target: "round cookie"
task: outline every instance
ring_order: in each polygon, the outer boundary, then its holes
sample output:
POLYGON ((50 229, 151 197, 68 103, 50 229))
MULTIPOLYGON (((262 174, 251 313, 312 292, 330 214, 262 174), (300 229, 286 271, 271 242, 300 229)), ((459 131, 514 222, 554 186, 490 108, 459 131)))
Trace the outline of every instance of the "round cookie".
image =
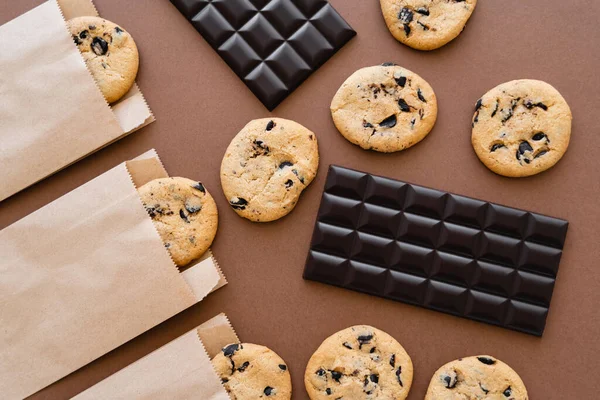
POLYGON ((73 18, 67 22, 67 26, 85 61, 88 69, 94 78, 108 103, 112 103, 118 100, 126 94, 133 84, 137 74, 139 65, 139 57, 138 50, 134 41, 130 34, 115 24, 99 17, 91 16, 73 18))
POLYGON ((275 352, 263 346, 247 343, 242 344, 232 344, 225 347, 213 358, 212 363, 224 386, 232 400, 253 400, 261 398, 279 400, 290 400, 292 395, 292 387, 290 374, 286 364, 275 352))
POLYGON ((401 400, 407 397, 411 387, 413 376, 413 367, 411 359, 402 346, 392 337, 386 333, 370 326, 362 325, 348 328, 338 332, 326 339, 312 356, 308 363, 305 373, 304 381, 307 392, 312 400, 351 399, 370 399, 401 400))
POLYGON ((382 65, 363 68, 355 72, 344 82, 335 95, 330 106, 333 120, 340 133, 349 141, 365 149, 383 152, 395 152, 411 147, 423 139, 432 130, 437 118, 437 99, 431 86, 420 76, 404 68, 391 63, 386 63, 382 65))
POLYGON ((228 147, 221 164, 221 182, 224 193, 232 208, 241 216, 255 222, 267 222, 281 218, 293 210, 303 190, 309 185, 316 175, 319 161, 318 146, 315 134, 296 122, 279 118, 265 118, 251 121, 237 134, 228 147))
POLYGON ((448 363, 434 373, 424 400, 484 399, 505 400, 528 400, 528 395, 524 383, 515 371, 501 361, 489 356, 488 355, 462 358, 448 363))
POLYGON ((422 50, 432 50, 441 47, 454 39, 461 33, 475 8, 478 0, 380 0, 381 8, 387 27, 397 40, 415 49, 422 50))
POLYGON ((145 207, 153 221, 174 262, 179 266, 184 266, 205 253, 212 243, 216 234, 218 223, 218 216, 216 204, 202 183, 185 178, 177 177, 152 180, 139 188, 138 192, 145 207))
POLYGON ((569 106, 559 92, 553 87, 545 82, 534 80, 516 80, 499 85, 487 93, 477 102, 472 124, 472 144, 479 159, 491 170, 498 174, 509 177, 523 177, 537 174, 554 166, 562 157, 567 150, 571 134, 572 115, 569 106))

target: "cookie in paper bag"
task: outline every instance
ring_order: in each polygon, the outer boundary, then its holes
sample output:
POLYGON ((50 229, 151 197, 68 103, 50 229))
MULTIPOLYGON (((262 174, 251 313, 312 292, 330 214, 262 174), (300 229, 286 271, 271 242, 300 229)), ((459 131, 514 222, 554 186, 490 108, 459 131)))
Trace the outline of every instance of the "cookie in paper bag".
POLYGON ((93 16, 84 16, 68 20, 67 25, 73 39, 84 59, 88 69, 93 76, 108 103, 116 102, 126 94, 134 83, 139 68, 139 55, 137 47, 131 35, 119 26, 102 18, 93 16))
POLYGON ((218 223, 218 214, 215 202, 202 183, 185 178, 177 177, 154 179, 137 189, 143 203, 171 256, 174 262, 179 266, 183 266, 203 255, 212 243, 216 234, 218 223))

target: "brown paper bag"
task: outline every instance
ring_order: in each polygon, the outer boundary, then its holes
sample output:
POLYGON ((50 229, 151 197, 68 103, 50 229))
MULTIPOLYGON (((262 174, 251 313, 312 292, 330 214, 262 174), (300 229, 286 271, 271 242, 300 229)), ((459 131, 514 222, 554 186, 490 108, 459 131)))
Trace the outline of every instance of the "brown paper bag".
POLYGON ((237 335, 224 314, 220 314, 197 328, 183 335, 107 378, 73 398, 75 400, 104 400, 108 399, 119 400, 154 400, 158 399, 181 400, 197 399, 208 400, 230 400, 212 366, 209 356, 213 357, 220 349, 228 344, 239 342, 237 335), (209 348, 207 341, 211 343, 209 348))
POLYGON ((60 7, 56 0, 50 0, 0 27, 0 123, 0 170, 2 174, 0 189, 0 201, 155 120, 136 84, 119 102, 109 107, 84 62, 66 27, 62 12, 68 19, 83 15, 98 15, 91 0, 60 0, 60 7))
POLYGON ((0 236, 0 389, 2 399, 18 399, 28 396, 81 367, 198 302, 210 292, 226 283, 210 252, 181 273, 173 263, 139 197, 134 183, 142 184, 154 178, 168 176, 155 152, 150 151, 138 159, 121 164, 1 231, 0 236))

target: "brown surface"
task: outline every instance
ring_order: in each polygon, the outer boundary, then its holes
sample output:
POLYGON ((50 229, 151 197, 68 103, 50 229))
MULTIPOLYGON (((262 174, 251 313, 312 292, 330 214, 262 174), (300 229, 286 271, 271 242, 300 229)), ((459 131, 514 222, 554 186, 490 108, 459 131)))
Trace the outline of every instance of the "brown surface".
MULTIPOLYGON (((598 305, 600 301, 600 249, 597 245, 599 214, 596 201, 600 196, 597 117, 600 76, 598 72, 600 32, 600 2, 593 0, 481 0, 465 32, 456 41, 433 53, 416 52, 396 42, 387 31, 376 0, 332 0, 333 4, 357 31, 358 36, 276 109, 272 115, 296 120, 318 134, 322 159, 319 174, 292 214, 278 222, 261 225, 246 221, 230 210, 220 190, 219 171, 220 160, 231 138, 250 119, 267 116, 268 112, 167 0, 124 1, 96 0, 101 15, 123 25, 136 38, 142 58, 138 81, 157 118, 157 122, 0 204, 0 227, 6 226, 124 160, 155 146, 171 175, 201 179, 212 192, 220 209, 220 228, 213 248, 228 278, 229 285, 187 311, 32 397, 36 399, 58 399, 71 396, 222 311, 226 312, 242 340, 265 344, 281 354, 292 370, 295 399, 306 399, 302 378, 308 357, 329 334, 355 323, 371 324, 395 336, 413 357, 416 378, 409 399, 422 399, 432 373, 441 365, 460 356, 489 353, 510 364, 523 377, 533 399, 590 399, 600 387, 597 375, 600 357, 598 305), (571 222, 546 331, 542 339, 423 309, 302 280, 301 275, 328 164, 334 163, 567 219, 571 222), (574 114, 573 138, 570 150, 554 169, 533 178, 512 180, 494 175, 479 162, 470 145, 470 121, 476 99, 498 83, 518 78, 538 78, 554 84, 569 102, 574 114), (365 151, 347 142, 334 128, 328 108, 332 96, 345 78, 358 68, 393 60, 426 78, 438 95, 440 112, 437 124, 427 140, 403 153, 384 155, 365 151)), ((0 1, 0 24, 42 2, 38 0, 0 1)))

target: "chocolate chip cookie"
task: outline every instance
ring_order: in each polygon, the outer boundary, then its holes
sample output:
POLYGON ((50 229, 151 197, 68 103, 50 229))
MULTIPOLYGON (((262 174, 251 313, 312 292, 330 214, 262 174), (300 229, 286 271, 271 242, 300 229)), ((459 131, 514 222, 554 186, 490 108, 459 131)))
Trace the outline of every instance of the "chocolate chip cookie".
POLYGON ((502 84, 491 90, 477 101, 472 122, 472 144, 479 159, 491 170, 500 175, 511 177, 524 177, 540 173, 552 167, 560 160, 567 150, 571 136, 572 114, 567 102, 555 88, 545 82, 534 80, 517 80, 502 84))
POLYGON ((279 118, 256 119, 248 123, 234 138, 227 149, 221 164, 221 180, 223 191, 233 210, 243 217, 256 222, 267 222, 281 218, 293 210, 302 192, 312 181, 316 175, 319 161, 317 139, 315 134, 296 122, 279 118))
POLYGON ((424 400, 484 399, 528 400, 527 391, 523 382, 516 372, 503 362, 492 357, 484 355, 480 356, 462 358, 448 363, 435 372, 424 400))
POLYGON ((454 39, 461 33, 475 8, 478 0, 380 0, 381 7, 384 18, 389 30, 397 40, 413 48, 420 50, 432 50, 441 47, 454 39))
POLYGON ((135 80, 139 65, 139 56, 137 47, 131 35, 119 26, 102 18, 93 16, 76 17, 68 21, 67 25, 72 37, 83 57, 88 69, 94 78, 108 103, 112 103, 118 100, 128 92, 135 80))
POLYGON ((243 344, 232 344, 225 347, 213 358, 212 362, 224 386, 232 400, 249 400, 262 399, 287 400, 291 399, 292 391, 291 377, 287 366, 283 360, 273 351, 263 346, 245 343, 243 344))
POLYGON ((325 340, 310 359, 306 369, 304 378, 306 390, 312 400, 349 399, 374 399, 401 400, 407 397, 411 387, 413 376, 413 367, 411 359, 402 346, 388 334, 370 326, 362 325, 348 328, 338 332, 325 340))
POLYGON ((347 140, 365 149, 383 152, 395 152, 411 147, 423 139, 432 130, 437 118, 437 98, 431 86, 420 76, 404 68, 390 62, 383 65, 363 68, 355 72, 344 82, 335 95, 331 104, 331 113, 336 127, 347 140))
POLYGON ((176 177, 157 179, 149 182, 139 188, 138 192, 144 205, 159 233, 174 262, 179 266, 184 266, 205 253, 212 243, 216 234, 218 223, 218 216, 216 204, 202 183, 185 178, 176 177))

